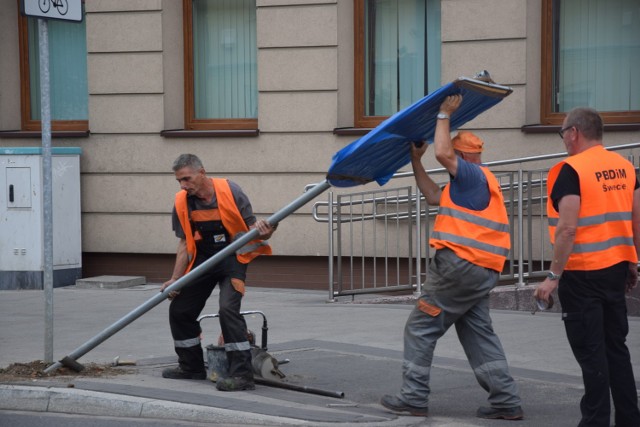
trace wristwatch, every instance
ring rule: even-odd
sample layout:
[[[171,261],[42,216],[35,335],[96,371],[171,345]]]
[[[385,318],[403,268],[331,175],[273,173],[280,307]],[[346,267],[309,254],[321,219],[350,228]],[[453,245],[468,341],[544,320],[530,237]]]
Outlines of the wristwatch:
[[[440,112],[437,115],[437,119],[448,119],[450,118],[448,114]]]
[[[547,274],[547,278],[550,280],[559,280],[561,276],[561,274],[556,274],[551,271],[550,270]]]

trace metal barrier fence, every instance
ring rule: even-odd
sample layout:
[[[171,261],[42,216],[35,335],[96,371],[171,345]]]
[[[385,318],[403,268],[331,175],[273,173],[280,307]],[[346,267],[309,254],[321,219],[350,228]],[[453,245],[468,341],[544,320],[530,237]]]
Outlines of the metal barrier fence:
[[[328,224],[329,252],[329,300],[339,296],[413,290],[418,295],[426,278],[428,264],[432,251],[428,244],[428,238],[438,207],[429,207],[423,197],[417,197],[413,186],[397,187],[335,195],[333,191],[328,192],[328,200],[316,202],[313,207],[313,219]],[[518,286],[525,286],[528,281],[544,277],[552,254],[546,219],[546,183],[548,168],[525,170],[523,166],[530,163],[567,157],[565,152],[546,155],[486,163],[501,184],[511,228],[511,249],[500,279],[501,284],[514,283]],[[640,148],[640,142],[606,148],[615,151],[630,150],[626,157],[637,167],[632,149]],[[442,174],[442,185],[448,180],[445,168],[426,171],[433,177]],[[411,172],[396,173],[392,179],[414,177]],[[518,165],[517,170],[504,170],[500,167]]]

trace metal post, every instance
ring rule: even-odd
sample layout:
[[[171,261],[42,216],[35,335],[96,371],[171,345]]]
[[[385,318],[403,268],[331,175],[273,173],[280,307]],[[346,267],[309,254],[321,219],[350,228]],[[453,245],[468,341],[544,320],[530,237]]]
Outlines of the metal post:
[[[342,195],[338,195],[336,198],[336,202],[334,206],[336,207],[335,221],[336,225],[335,242],[335,275],[336,277],[335,282],[337,285],[337,292],[340,293],[343,291],[343,275],[342,244],[342,225],[343,221],[342,214]],[[333,291],[335,296],[336,291],[335,284]]]
[[[419,297],[421,293],[422,283],[421,277],[422,271],[422,243],[421,224],[422,220],[421,215],[421,194],[420,190],[416,186],[416,192],[415,196],[416,200],[415,206],[416,210],[416,268],[416,288],[414,292],[414,296]]]
[[[48,22],[43,19],[38,19],[39,39],[39,61],[41,104],[42,165],[43,201],[43,228],[44,232],[43,247],[44,262],[43,285],[45,300],[45,307],[44,362],[53,362],[53,231],[52,173],[51,144],[50,84],[49,74]]]
[[[100,333],[72,352],[66,357],[76,360],[157,305],[168,297],[169,293],[179,290],[202,275],[228,256],[233,254],[244,245],[257,238],[260,233],[256,228],[251,230],[209,259],[169,286],[162,292],[157,294],[105,329]],[[278,224],[279,222],[330,187],[329,182],[325,181],[317,184],[297,199],[271,216],[267,221],[273,225]],[[62,362],[57,362],[44,370],[45,374],[51,372],[62,366]]]
[[[525,286],[524,279],[524,260],[523,245],[524,247],[523,238],[523,173],[522,166],[520,166],[518,172],[518,220],[517,224],[518,232],[518,280],[517,287],[521,287]]]
[[[328,272],[329,282],[328,286],[329,290],[329,302],[335,302],[334,285],[334,246],[333,231],[334,227],[333,204],[333,191],[328,192]]]

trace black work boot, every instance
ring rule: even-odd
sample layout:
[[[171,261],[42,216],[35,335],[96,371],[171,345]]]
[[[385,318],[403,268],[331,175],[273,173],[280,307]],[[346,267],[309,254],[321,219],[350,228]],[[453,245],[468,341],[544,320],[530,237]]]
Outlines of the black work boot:
[[[506,408],[484,407],[480,407],[477,411],[476,416],[480,418],[489,419],[520,420],[524,418],[524,414],[522,409],[519,405],[514,407]]]
[[[222,391],[230,391],[255,390],[255,384],[252,376],[234,376],[220,379],[216,382],[216,386],[217,390]]]
[[[184,370],[180,367],[173,368],[167,368],[163,370],[162,375],[163,378],[174,379],[189,379],[204,380],[207,376],[206,371],[197,372],[187,371]]]
[[[385,395],[380,399],[380,404],[394,413],[404,415],[408,414],[413,416],[417,416],[428,417],[428,407],[415,407],[408,404],[399,399],[398,397],[390,395]]]

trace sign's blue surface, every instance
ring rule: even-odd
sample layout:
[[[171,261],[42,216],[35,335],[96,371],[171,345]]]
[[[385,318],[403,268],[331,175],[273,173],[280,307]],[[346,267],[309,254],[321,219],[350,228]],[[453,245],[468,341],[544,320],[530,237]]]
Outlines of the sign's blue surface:
[[[460,107],[451,117],[451,131],[455,130],[488,109],[495,105],[512,92],[511,88],[468,78],[461,78],[447,84],[387,119],[364,136],[353,142],[336,153],[327,174],[327,181],[334,187],[350,187],[374,181],[383,186],[397,170],[410,162],[410,144],[415,141],[425,141],[432,144],[435,131],[437,113],[441,104],[448,95],[463,94],[463,101]]]

